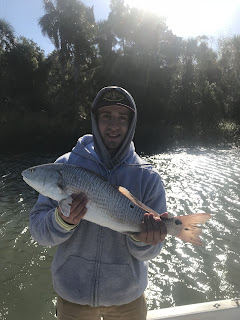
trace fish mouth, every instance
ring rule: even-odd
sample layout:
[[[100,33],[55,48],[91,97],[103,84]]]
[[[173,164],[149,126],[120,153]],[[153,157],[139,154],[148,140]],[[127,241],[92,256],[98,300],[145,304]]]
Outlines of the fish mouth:
[[[23,171],[22,170],[21,174],[24,181],[29,185],[29,178],[28,180],[27,175],[28,169],[27,169]]]
[[[29,184],[29,182],[27,178],[25,177],[23,172],[21,173],[24,181],[28,184]]]

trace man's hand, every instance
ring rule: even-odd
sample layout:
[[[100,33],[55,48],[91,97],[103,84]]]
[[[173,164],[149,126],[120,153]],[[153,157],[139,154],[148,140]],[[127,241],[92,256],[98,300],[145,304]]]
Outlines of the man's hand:
[[[160,217],[155,217],[153,213],[146,213],[144,216],[144,220],[143,220],[141,228],[141,232],[136,235],[134,235],[134,238],[139,241],[143,242],[147,244],[156,245],[160,242],[164,241],[165,238],[167,234],[167,229],[164,222],[160,219],[163,218],[168,218],[168,213],[164,213],[160,215]]]
[[[87,196],[83,193],[81,193],[75,197],[73,201],[71,206],[70,213],[69,217],[64,216],[61,211],[59,207],[58,206],[58,211],[61,218],[63,220],[67,223],[70,224],[78,224],[84,216],[86,214],[87,210],[86,205],[88,201]]]

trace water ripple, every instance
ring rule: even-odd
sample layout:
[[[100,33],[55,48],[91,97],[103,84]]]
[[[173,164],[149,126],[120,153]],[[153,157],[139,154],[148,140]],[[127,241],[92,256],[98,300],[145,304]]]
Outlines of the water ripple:
[[[151,262],[149,285],[147,291],[149,295],[148,301],[151,308],[166,307],[177,305],[209,301],[218,299],[233,298],[240,295],[240,281],[239,277],[240,255],[240,223],[239,219],[240,199],[239,182],[240,170],[239,149],[231,150],[196,151],[184,150],[158,155],[147,158],[157,169],[162,177],[166,190],[168,210],[171,215],[182,215],[200,212],[206,212],[211,213],[212,217],[203,232],[204,247],[200,248],[185,243],[175,238],[168,237],[162,254]],[[159,275],[159,286],[156,281],[155,272]],[[156,294],[158,285],[160,294]],[[166,274],[168,281],[163,281]],[[153,271],[153,264],[155,273]]]

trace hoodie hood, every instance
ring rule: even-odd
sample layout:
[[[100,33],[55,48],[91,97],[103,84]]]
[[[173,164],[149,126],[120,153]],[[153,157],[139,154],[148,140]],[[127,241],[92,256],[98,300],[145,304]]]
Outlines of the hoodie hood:
[[[137,111],[135,102],[133,98],[128,91],[120,87],[114,86],[109,86],[101,89],[98,93],[92,105],[91,111],[92,127],[92,131],[94,143],[94,148],[98,156],[103,163],[107,169],[111,169],[121,162],[127,154],[131,143],[133,139],[135,132],[137,117]],[[132,113],[132,118],[130,123],[129,128],[124,140],[116,154],[113,158],[111,156],[104,144],[99,131],[97,121],[96,111],[105,106],[109,106],[112,105],[119,105],[119,107],[125,107],[131,109]]]

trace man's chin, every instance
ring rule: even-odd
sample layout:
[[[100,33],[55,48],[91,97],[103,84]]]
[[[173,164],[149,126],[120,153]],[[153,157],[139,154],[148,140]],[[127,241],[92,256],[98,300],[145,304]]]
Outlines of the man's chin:
[[[109,143],[105,145],[107,149],[111,155],[115,155],[120,146],[120,143]]]
[[[105,144],[107,147],[108,148],[112,148],[116,149],[114,148],[119,148],[121,144],[122,143],[118,140],[110,140],[105,142],[107,143]]]

